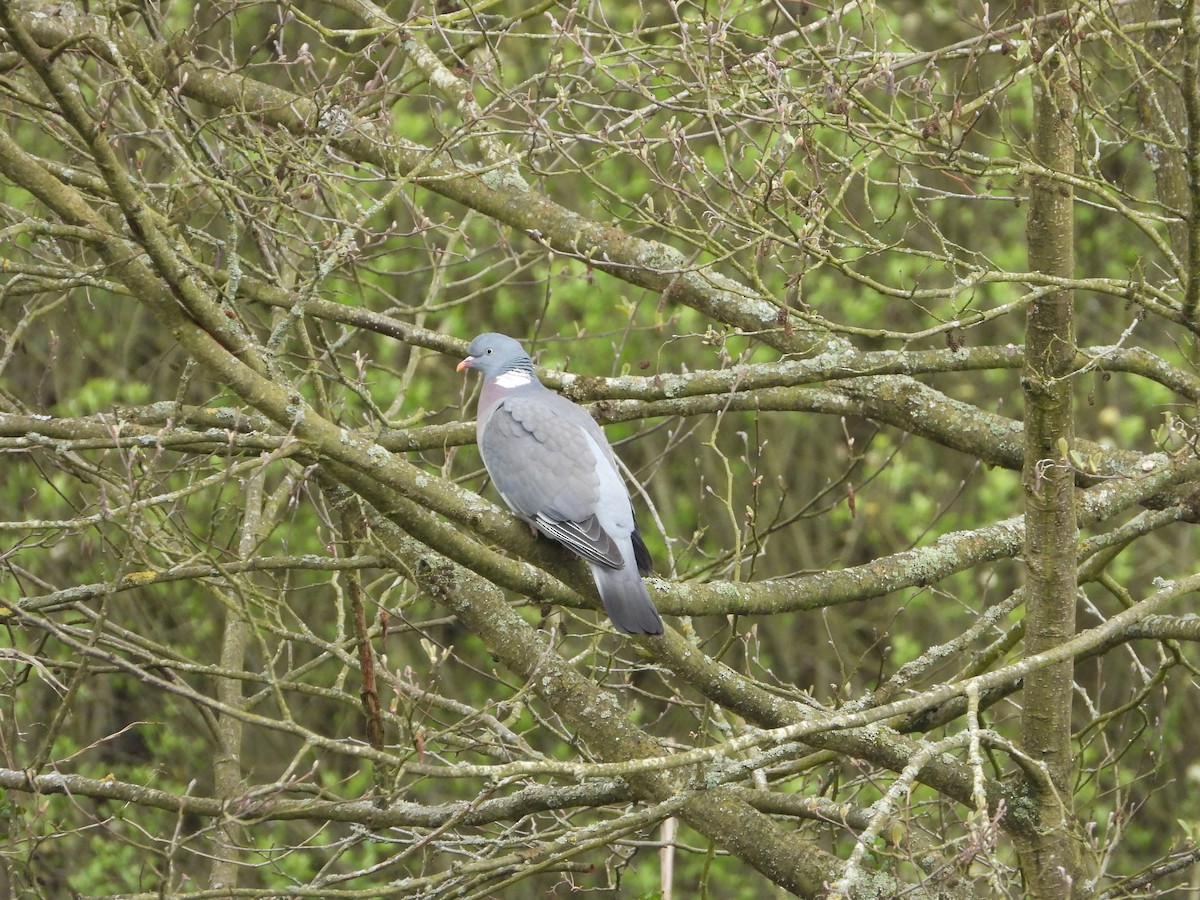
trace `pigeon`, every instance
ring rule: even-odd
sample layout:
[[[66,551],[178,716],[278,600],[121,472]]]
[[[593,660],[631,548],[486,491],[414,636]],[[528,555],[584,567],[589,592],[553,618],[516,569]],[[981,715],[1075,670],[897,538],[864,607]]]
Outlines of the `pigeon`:
[[[476,370],[483,378],[476,422],[477,442],[485,467],[506,505],[537,532],[557,541],[588,562],[606,612],[617,630],[627,634],[663,634],[663,623],[640,576],[651,573],[651,556],[637,528],[630,497],[605,434],[583,408],[544,386],[537,378],[531,359],[516,340],[498,333],[483,333],[473,340],[457,371]]]

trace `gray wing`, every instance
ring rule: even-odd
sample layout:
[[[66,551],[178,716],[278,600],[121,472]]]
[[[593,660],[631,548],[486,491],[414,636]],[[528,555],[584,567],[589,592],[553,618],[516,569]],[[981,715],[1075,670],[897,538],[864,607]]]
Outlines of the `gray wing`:
[[[612,465],[607,459],[596,459],[595,445],[605,454],[608,446],[601,432],[588,440],[592,428],[600,432],[585,411],[550,390],[527,396],[507,397],[495,407],[480,436],[480,452],[499,493],[514,512],[585,559],[615,569],[626,565],[620,548],[597,520],[596,513],[600,500],[600,480],[597,465]]]

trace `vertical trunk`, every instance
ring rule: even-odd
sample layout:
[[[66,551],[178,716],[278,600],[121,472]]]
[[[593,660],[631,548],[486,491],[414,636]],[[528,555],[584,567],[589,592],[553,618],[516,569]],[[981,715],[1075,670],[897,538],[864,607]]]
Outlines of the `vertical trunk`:
[[[214,784],[216,796],[228,801],[242,793],[245,788],[241,762],[242,756],[243,728],[241,720],[221,712],[218,716],[218,749],[214,764]],[[218,851],[214,855],[209,875],[209,887],[215,890],[233,891],[237,886],[242,864],[239,848],[248,843],[241,825],[232,816],[217,828]],[[220,659],[222,671],[241,672],[245,665],[246,650],[251,634],[251,627],[240,597],[235,596],[227,607]],[[250,557],[260,538],[263,492],[266,466],[256,470],[247,480],[243,525],[240,543],[242,558]],[[217,697],[222,703],[234,708],[241,708],[244,700],[242,682],[236,678],[220,678],[217,683]]]
[[[1148,56],[1156,65],[1145,64],[1135,80],[1141,124],[1156,140],[1145,142],[1145,152],[1150,159],[1159,201],[1168,209],[1178,211],[1178,217],[1167,220],[1166,230],[1170,245],[1181,265],[1180,277],[1200,289],[1196,274],[1200,261],[1193,248],[1200,243],[1200,226],[1195,225],[1197,174],[1200,158],[1196,117],[1200,115],[1200,97],[1196,82],[1197,62],[1197,32],[1195,20],[1195,0],[1188,0],[1181,6],[1171,0],[1140,0],[1131,7],[1131,21],[1143,23],[1179,17],[1183,20],[1182,36],[1175,30],[1149,27],[1144,30],[1141,37]],[[1179,73],[1183,85],[1172,80],[1171,73]]]
[[[1031,304],[1026,323],[1027,364],[1024,374],[1025,448],[1023,480],[1026,508],[1027,609],[1025,651],[1031,655],[1060,644],[1074,633],[1076,593],[1076,525],[1073,473],[1066,455],[1074,436],[1069,374],[1074,354],[1072,291],[1059,291]],[[1027,227],[1030,269],[1066,278],[1073,277],[1073,196],[1071,187],[1052,173],[1074,171],[1076,93],[1071,84],[1070,23],[1064,14],[1069,5],[1058,0],[1035,2],[1035,59],[1040,55],[1033,85],[1033,161],[1045,171],[1031,180],[1031,199]],[[1070,662],[1036,672],[1024,681],[1022,743],[1026,752],[1046,766],[1053,789],[1029,785],[1030,798],[1039,821],[1038,836],[1019,847],[1029,897],[1078,897],[1082,888],[1080,852],[1072,830],[1070,779],[1072,774],[1071,719],[1073,668]]]

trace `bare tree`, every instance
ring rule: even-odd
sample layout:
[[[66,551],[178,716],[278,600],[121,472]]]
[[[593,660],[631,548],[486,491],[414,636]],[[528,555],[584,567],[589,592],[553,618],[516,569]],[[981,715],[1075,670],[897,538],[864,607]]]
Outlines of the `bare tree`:
[[[623,895],[734,896],[1154,896],[1186,885],[1200,856],[1191,748],[1199,738],[1195,651],[1197,456],[1195,338],[1200,328],[1200,28],[1194,1],[1018,4],[612,3],[439,3],[402,12],[364,0],[156,5],[0,1],[0,412],[4,649],[0,784],[5,788],[3,874],[9,896],[532,896],[621,887]],[[619,447],[659,572],[650,589],[669,626],[662,638],[621,638],[606,625],[586,565],[531,533],[494,499],[473,446],[472,385],[452,372],[472,334],[505,330],[537,352],[544,381],[590,407]]]

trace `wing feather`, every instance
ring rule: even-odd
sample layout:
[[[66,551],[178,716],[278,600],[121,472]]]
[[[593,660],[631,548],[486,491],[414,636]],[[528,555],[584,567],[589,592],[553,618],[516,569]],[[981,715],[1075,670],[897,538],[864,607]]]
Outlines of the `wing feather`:
[[[577,554],[592,562],[615,569],[623,568],[625,564],[619,545],[604,530],[595,516],[591,516],[582,522],[558,521],[540,515],[535,518],[534,524],[543,534],[560,542]]]
[[[626,564],[620,547],[595,516],[601,502],[601,479],[597,466],[611,466],[611,460],[596,457],[597,442],[587,424],[595,425],[583,410],[550,391],[538,392],[531,396],[508,397],[497,404],[480,436],[480,452],[499,493],[514,512],[547,536],[558,541],[587,560],[611,568],[621,568]]]

